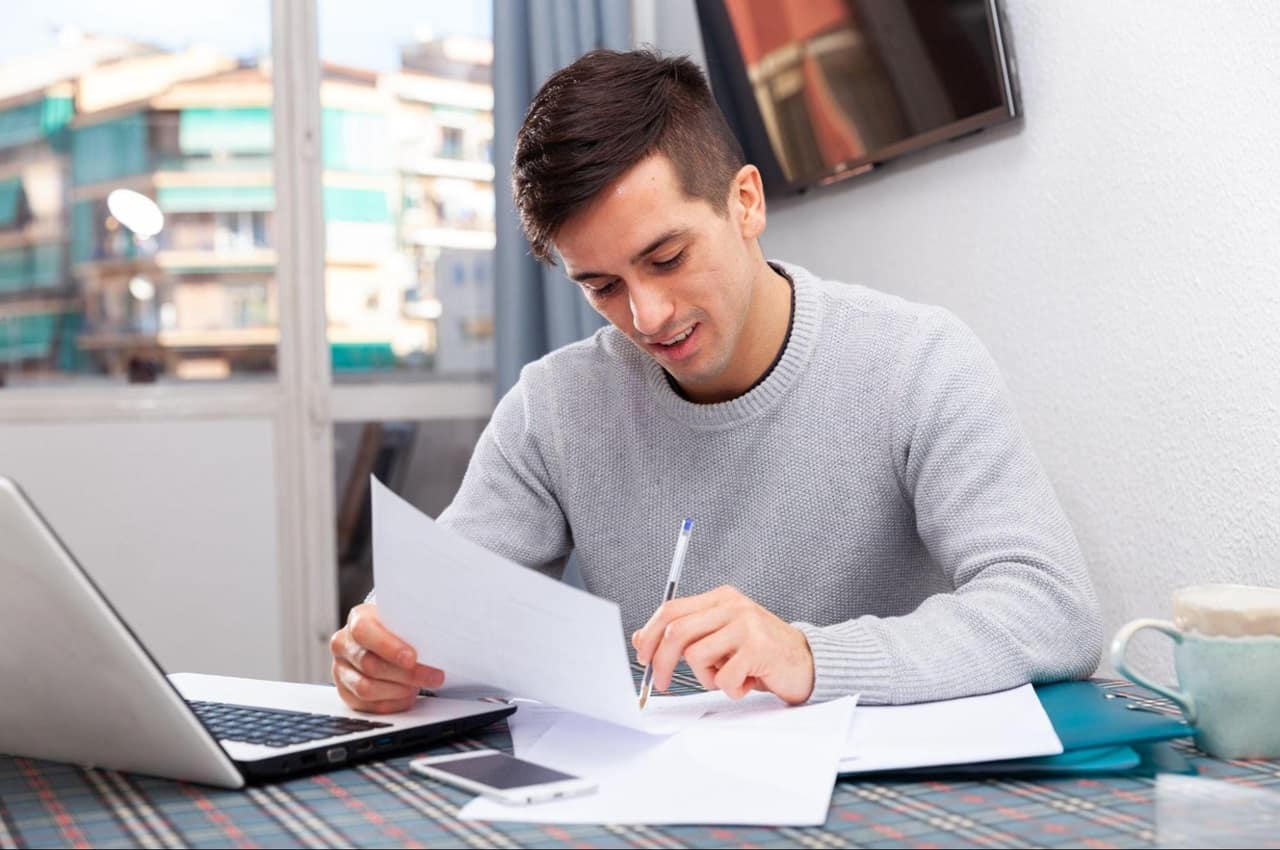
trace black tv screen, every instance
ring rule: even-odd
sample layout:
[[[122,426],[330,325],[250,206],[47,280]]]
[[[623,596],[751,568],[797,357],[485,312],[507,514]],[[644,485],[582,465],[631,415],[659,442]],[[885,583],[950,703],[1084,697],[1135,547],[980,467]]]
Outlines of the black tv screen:
[[[1018,109],[995,0],[698,0],[697,7],[710,80],[717,100],[750,161],[759,167],[769,194],[790,193],[862,173],[887,160],[938,142],[956,138],[1017,117]]]

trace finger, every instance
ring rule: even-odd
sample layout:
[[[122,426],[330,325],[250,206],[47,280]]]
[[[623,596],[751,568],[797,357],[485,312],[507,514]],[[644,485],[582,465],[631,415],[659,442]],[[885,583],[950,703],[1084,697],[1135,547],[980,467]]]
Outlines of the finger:
[[[419,686],[378,680],[365,675],[342,658],[334,661],[333,670],[334,680],[340,689],[350,694],[355,702],[365,705],[388,699],[404,699],[417,696]]]
[[[349,701],[353,706],[364,710],[364,706],[390,700],[406,700],[417,698],[418,686],[380,680],[368,677],[344,660],[335,660],[333,669],[335,680],[340,689],[347,691],[360,705],[358,706]]]
[[[416,688],[439,688],[444,682],[444,672],[428,665],[418,664],[411,670],[400,668],[352,641],[353,647],[344,659],[363,674],[373,679],[410,685]]]
[[[442,686],[445,680],[445,674],[443,670],[423,664],[416,664],[412,671],[407,671],[378,656],[358,643],[351,635],[349,628],[345,627],[333,635],[330,642],[331,652],[334,658],[344,660],[364,673],[375,678],[412,684],[425,688],[437,688]]]
[[[407,671],[412,671],[417,663],[417,655],[413,647],[395,635],[383,625],[377,614],[376,605],[366,604],[353,609],[347,628],[350,635],[358,645],[372,652],[383,659]]]
[[[738,651],[718,671],[714,678],[715,686],[733,700],[741,699],[748,692],[753,689],[747,684],[751,677],[751,660],[749,651]]]
[[[358,711],[374,714],[387,714],[405,711],[416,705],[417,697],[401,699],[380,701],[369,703],[363,702],[339,689],[340,694],[347,705]]]
[[[724,627],[732,619],[733,611],[725,606],[718,606],[677,619],[668,625],[661,642],[653,655],[650,665],[653,669],[653,682],[655,687],[665,691],[669,686],[672,675],[680,659],[691,644]]]
[[[334,663],[332,674],[339,694],[344,703],[358,711],[380,714],[398,712],[406,710],[414,705],[417,697],[371,702],[367,702],[354,695],[342,684],[341,677],[338,672],[338,662]]]
[[[658,644],[662,641],[666,628],[673,620],[714,606],[718,600],[710,592],[687,597],[681,597],[665,602],[656,610],[644,627],[633,634],[632,641],[637,651],[637,660],[642,664],[648,664]]]
[[[691,644],[684,652],[684,657],[697,680],[706,690],[716,690],[715,676],[718,671],[740,645],[739,629],[732,622],[723,628]]]
[[[424,688],[438,688],[444,685],[446,677],[446,673],[442,669],[423,664],[418,664],[415,668],[415,674],[414,681]]]

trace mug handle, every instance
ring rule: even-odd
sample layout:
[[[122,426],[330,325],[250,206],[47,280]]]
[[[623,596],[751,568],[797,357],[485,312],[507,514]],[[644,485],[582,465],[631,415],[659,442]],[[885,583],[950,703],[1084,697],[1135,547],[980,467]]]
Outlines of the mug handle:
[[[1125,660],[1125,653],[1130,639],[1142,629],[1149,628],[1166,634],[1177,644],[1182,643],[1184,637],[1181,631],[1171,622],[1155,619],[1140,619],[1128,623],[1119,630],[1112,642],[1110,651],[1112,663],[1115,669],[1124,676],[1137,684],[1168,698],[1180,707],[1188,722],[1194,724],[1197,719],[1197,712],[1194,700],[1190,695],[1170,687],[1155,683],[1131,668]]]

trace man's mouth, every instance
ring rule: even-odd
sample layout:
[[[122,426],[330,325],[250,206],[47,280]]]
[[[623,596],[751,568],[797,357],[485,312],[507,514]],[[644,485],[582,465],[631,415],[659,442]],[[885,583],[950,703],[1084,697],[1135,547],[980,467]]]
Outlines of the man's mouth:
[[[649,350],[669,362],[681,360],[691,355],[701,336],[699,332],[701,327],[700,321],[695,323],[668,337],[648,344]]]
[[[657,344],[667,347],[672,347],[687,339],[689,335],[693,332],[695,326],[690,326],[674,336],[660,342]]]

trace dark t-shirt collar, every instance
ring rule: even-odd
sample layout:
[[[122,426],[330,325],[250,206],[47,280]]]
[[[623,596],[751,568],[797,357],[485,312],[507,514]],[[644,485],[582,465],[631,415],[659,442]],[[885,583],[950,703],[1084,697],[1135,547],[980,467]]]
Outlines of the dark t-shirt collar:
[[[742,395],[749,393],[761,385],[775,369],[785,353],[790,340],[794,323],[796,304],[795,284],[789,275],[777,265],[770,263],[770,267],[788,282],[790,290],[790,304],[787,330],[784,340],[771,364],[751,386]],[[664,369],[666,380],[673,391],[684,400],[689,401],[682,389],[672,375]]]

